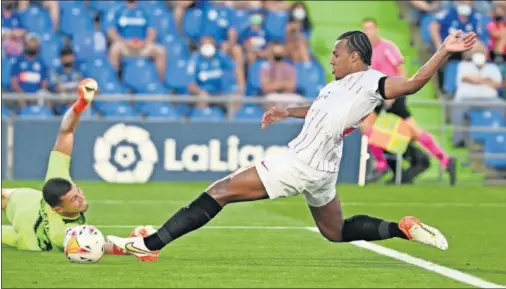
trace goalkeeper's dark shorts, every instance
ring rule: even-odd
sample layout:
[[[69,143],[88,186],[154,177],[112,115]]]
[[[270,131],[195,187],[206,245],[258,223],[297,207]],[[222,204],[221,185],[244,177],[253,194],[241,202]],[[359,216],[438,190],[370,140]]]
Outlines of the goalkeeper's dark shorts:
[[[391,107],[389,107],[386,111],[387,113],[391,113],[398,116],[403,119],[407,119],[407,118],[411,117],[411,114],[407,107],[406,102],[406,97],[400,97],[395,100]],[[384,103],[382,103],[376,107],[374,111],[376,114],[380,114],[382,110]]]

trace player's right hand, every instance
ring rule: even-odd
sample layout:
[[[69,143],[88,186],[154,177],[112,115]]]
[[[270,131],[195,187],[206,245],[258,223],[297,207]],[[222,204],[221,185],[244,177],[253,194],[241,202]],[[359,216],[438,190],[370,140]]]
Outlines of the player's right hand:
[[[92,102],[98,90],[98,84],[94,79],[90,78],[87,78],[79,82],[78,90],[78,94],[79,98],[84,100],[88,104]]]
[[[289,115],[289,113],[287,109],[281,108],[272,107],[272,108],[265,112],[262,119],[261,125],[261,129],[265,128],[269,125],[275,122],[277,122],[286,119]]]

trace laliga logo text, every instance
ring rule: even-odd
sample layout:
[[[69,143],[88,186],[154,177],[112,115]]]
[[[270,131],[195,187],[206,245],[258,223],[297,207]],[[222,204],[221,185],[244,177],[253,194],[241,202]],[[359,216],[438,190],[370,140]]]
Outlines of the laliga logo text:
[[[155,146],[151,140],[147,131],[139,127],[120,123],[114,125],[107,130],[102,137],[97,138],[94,147],[94,168],[96,173],[104,180],[108,182],[119,183],[144,183],[149,180],[153,172],[155,164],[158,162],[158,154]]]

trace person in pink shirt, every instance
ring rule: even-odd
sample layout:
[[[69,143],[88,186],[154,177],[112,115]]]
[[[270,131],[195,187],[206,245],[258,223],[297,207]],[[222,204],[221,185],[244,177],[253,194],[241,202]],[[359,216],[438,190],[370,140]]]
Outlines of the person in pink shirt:
[[[418,142],[422,146],[438,159],[443,167],[447,170],[450,176],[450,182],[453,186],[456,180],[456,160],[448,156],[436,142],[431,134],[417,125],[406,105],[406,98],[402,97],[392,101],[386,101],[375,109],[363,122],[361,126],[362,133],[368,136],[372,135],[373,126],[379,114],[384,110],[388,113],[392,113],[404,119],[411,129],[414,137]],[[388,76],[407,76],[403,62],[404,60],[397,46],[392,42],[382,38],[379,35],[377,22],[373,19],[365,19],[363,22],[363,31],[368,37],[373,47],[371,66],[372,68],[381,72]],[[368,148],[376,160],[376,170],[380,173],[378,177],[384,174],[388,170],[388,165],[382,149],[370,144]]]
[[[493,21],[489,22],[486,28],[490,36],[489,48],[492,60],[499,60],[502,56],[502,60],[506,59],[506,18],[505,16],[506,12],[502,6],[496,3],[492,12]]]

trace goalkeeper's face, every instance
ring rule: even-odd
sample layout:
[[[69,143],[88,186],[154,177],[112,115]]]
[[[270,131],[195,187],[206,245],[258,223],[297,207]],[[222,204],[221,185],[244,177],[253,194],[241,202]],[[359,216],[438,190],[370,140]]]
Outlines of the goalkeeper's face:
[[[81,189],[72,184],[72,189],[64,195],[61,199],[61,203],[60,208],[61,206],[62,211],[68,214],[77,213],[82,213],[87,211],[88,207],[88,203]]]

